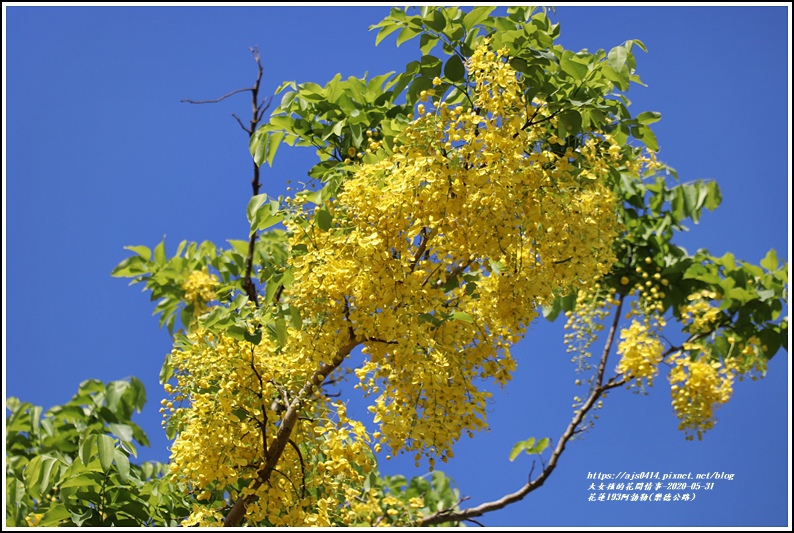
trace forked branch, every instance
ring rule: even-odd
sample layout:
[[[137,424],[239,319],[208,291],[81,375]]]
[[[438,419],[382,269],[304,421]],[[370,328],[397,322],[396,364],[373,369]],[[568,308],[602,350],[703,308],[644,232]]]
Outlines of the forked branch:
[[[216,99],[208,100],[199,100],[183,99],[182,102],[193,104],[201,104],[218,103],[236,94],[243,92],[251,92],[252,115],[247,128],[235,114],[232,115],[248,135],[250,140],[258,128],[264,114],[270,105],[270,99],[263,97],[260,101],[259,93],[263,70],[260,53],[257,47],[248,48],[252,53],[258,69],[256,81],[252,87],[237,89],[226,94]],[[243,287],[249,299],[258,307],[259,305],[256,286],[252,278],[253,263],[257,233],[253,232],[250,237],[243,281]],[[260,170],[257,164],[253,162],[252,196],[258,195],[261,186],[260,181]]]
[[[249,487],[252,493],[237,500],[224,520],[224,527],[234,527],[239,526],[246,513],[247,507],[257,498],[255,491],[269,480],[286,447],[290,442],[292,432],[299,418],[299,414],[303,403],[323,384],[325,380],[335,369],[339,367],[352,350],[361,343],[360,339],[351,336],[348,343],[341,347],[330,364],[322,363],[314,373],[305,383],[289,404],[283,416],[275,440],[269,445],[269,453],[264,464],[259,470],[256,478]]]

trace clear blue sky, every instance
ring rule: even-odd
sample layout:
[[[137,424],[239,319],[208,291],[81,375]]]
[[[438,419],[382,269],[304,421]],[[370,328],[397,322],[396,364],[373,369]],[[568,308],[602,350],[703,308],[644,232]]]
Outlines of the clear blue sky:
[[[141,378],[147,387],[150,402],[137,420],[153,442],[140,458],[166,461],[168,443],[160,428],[158,371],[171,345],[167,331],[159,330],[147,295],[108,274],[127,254],[123,245],[155,245],[166,234],[169,256],[182,239],[222,243],[247,236],[245,208],[250,192],[251,166],[246,137],[230,113],[247,118],[251,104],[245,94],[211,106],[190,106],[179,99],[210,99],[253,83],[256,68],[247,47],[258,44],[263,55],[265,95],[286,80],[326,82],[338,72],[345,76],[398,70],[420,54],[413,40],[396,49],[393,36],[376,47],[368,27],[387,15],[388,7],[10,7],[5,8],[3,319],[4,393],[46,407],[67,401],[83,379]],[[757,263],[771,247],[788,261],[790,236],[790,7],[585,7],[561,6],[555,18],[562,26],[561,44],[570,49],[609,49],[629,39],[642,39],[650,53],[638,52],[638,72],[648,87],[631,87],[632,111],[656,110],[664,117],[654,126],[661,148],[660,158],[678,170],[681,179],[715,178],[721,186],[724,202],[679,240],[690,252],[704,246],[717,256],[730,250],[739,258]],[[610,395],[593,430],[569,445],[551,479],[525,500],[481,519],[488,526],[790,526],[790,393],[788,352],[780,352],[772,361],[765,381],[737,383],[733,400],[719,412],[719,424],[700,442],[688,442],[677,429],[665,378],[645,397],[620,389]],[[527,456],[508,462],[512,443],[532,436],[557,438],[570,420],[575,374],[562,345],[562,324],[537,323],[515,351],[520,365],[513,382],[497,395],[489,414],[492,430],[460,442],[446,470],[472,505],[495,499],[525,484],[532,463]],[[727,472],[734,481],[717,481],[713,491],[699,491],[694,503],[588,502],[588,472]],[[274,167],[263,172],[264,193],[284,194],[286,179],[301,180],[314,160],[311,150],[281,150]],[[380,463],[384,473],[421,474],[408,459]]]

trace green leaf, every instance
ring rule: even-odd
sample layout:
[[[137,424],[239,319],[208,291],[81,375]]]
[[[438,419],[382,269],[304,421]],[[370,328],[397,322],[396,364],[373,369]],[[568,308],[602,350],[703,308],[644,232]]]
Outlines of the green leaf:
[[[635,119],[642,124],[648,125],[656,122],[661,119],[661,114],[657,112],[647,111],[639,114]]]
[[[777,257],[776,250],[770,249],[764,258],[760,262],[761,266],[765,268],[766,270],[771,272],[777,270],[779,262]]]
[[[43,457],[39,455],[30,460],[25,470],[25,485],[28,492],[34,497],[38,496],[38,483],[40,479]]]
[[[85,522],[93,517],[94,513],[93,509],[88,508],[85,513],[79,514],[72,512],[71,515],[71,520],[75,526],[79,527],[83,525]]]
[[[264,230],[277,224],[283,220],[283,214],[279,212],[278,200],[272,200],[266,203],[267,197],[266,193],[251,197],[247,209],[247,215],[251,228],[251,235],[255,232]]]
[[[435,47],[438,42],[438,37],[428,34],[423,34],[420,39],[420,50],[424,56],[429,54],[431,50]]]
[[[529,446],[533,446],[535,442],[535,438],[529,438],[528,440],[519,442],[515,444],[510,453],[509,458],[510,462],[514,461],[517,456]]]
[[[287,326],[286,320],[282,319],[276,319],[275,322],[275,327],[277,338],[279,345],[283,346],[287,344],[288,339]]]
[[[64,506],[60,504],[55,505],[45,512],[38,524],[39,527],[51,527],[59,525],[62,521],[67,520],[71,517],[71,512]]]
[[[492,272],[497,275],[500,275],[505,268],[504,264],[496,260],[490,259],[489,260],[489,265]]]
[[[712,211],[717,208],[720,204],[722,199],[720,190],[717,182],[713,181],[709,181],[706,185],[706,189],[707,193],[704,203],[704,207],[709,210]]]
[[[473,323],[475,322],[473,318],[469,313],[458,311],[451,314],[450,317],[451,320],[455,320]]]
[[[173,375],[174,369],[171,363],[171,358],[170,354],[167,354],[159,374],[159,379],[161,384],[165,384]]]
[[[456,55],[452,55],[447,61],[444,67],[444,75],[450,80],[454,82],[462,82],[465,78],[465,67],[460,57]]]
[[[265,157],[268,164],[271,168],[273,165],[273,161],[278,148],[285,135],[285,131],[276,131],[278,132],[273,132],[268,135],[266,153]],[[256,164],[261,165],[261,162]]]
[[[256,331],[254,334],[251,334],[246,328],[243,333],[243,338],[252,344],[257,345],[261,342],[262,336],[262,331],[258,329]]]
[[[248,248],[249,244],[248,241],[238,240],[231,240],[231,239],[227,241],[237,253],[243,257],[246,257],[248,253]]]
[[[527,449],[527,454],[540,454],[549,446],[550,442],[550,438],[542,438],[532,447]]]
[[[292,305],[289,310],[290,314],[290,323],[294,329],[299,330],[301,329],[303,324],[300,309]]]
[[[560,68],[565,72],[571,76],[577,81],[581,81],[587,74],[589,70],[588,65],[581,63],[579,59],[572,52],[565,50],[560,61]]]
[[[117,467],[120,478],[125,484],[129,478],[130,469],[130,465],[129,460],[125,453],[119,449],[116,449],[113,454],[114,459]]]
[[[92,486],[97,488],[101,480],[98,476],[101,474],[91,471],[87,471],[71,478],[58,485],[62,489],[76,487],[88,487]]]
[[[99,435],[97,439],[97,443],[100,463],[102,470],[107,473],[111,467],[114,457],[114,453],[115,447],[113,438],[106,435]]]
[[[442,10],[438,9],[434,9],[431,17],[429,12],[425,19],[425,23],[428,27],[437,32],[443,32],[445,28],[446,24],[446,18],[445,18]]]
[[[53,469],[60,463],[55,457],[44,456],[42,460],[41,472],[39,488],[39,494],[46,494],[51,488],[53,480]]]
[[[266,203],[268,198],[267,194],[257,194],[259,195],[252,196],[248,203],[247,210],[247,217],[249,224],[253,224],[254,219],[257,211]],[[247,255],[247,248],[246,251],[243,255]]]
[[[79,449],[78,455],[81,462],[85,465],[89,464],[94,452],[94,444],[96,443],[97,435],[95,434],[89,434],[84,438],[80,444]]]
[[[530,455],[535,454],[540,454],[550,445],[550,438],[543,438],[538,441],[533,437],[523,441],[516,443],[511,451],[509,458],[511,462],[523,451]]]
[[[655,151],[655,152],[659,150],[658,143],[656,137],[651,128],[644,124],[640,124],[636,130],[635,137],[639,140],[643,142],[649,150]]]
[[[163,266],[166,262],[166,254],[165,249],[164,238],[155,248],[154,252],[155,262],[158,266]]]
[[[128,442],[132,441],[133,436],[133,432],[131,427],[125,424],[109,423],[107,429],[109,432],[117,437],[122,441]]]
[[[609,63],[616,72],[622,70],[626,63],[628,55],[627,50],[625,46],[621,45],[610,50],[607,57]]]
[[[422,32],[421,28],[418,28],[414,26],[405,26],[400,33],[397,38],[396,44],[398,47],[405,42],[415,37]]]
[[[547,305],[542,307],[543,316],[550,322],[555,320],[561,312],[572,310],[575,304],[576,298],[575,294],[570,294],[565,296],[556,298],[550,306]]]
[[[379,31],[376,37],[376,41],[375,42],[376,46],[386,37],[401,27],[401,25],[393,23],[382,27]],[[375,29],[376,26],[372,26],[369,30]]]
[[[151,251],[148,247],[141,245],[135,246],[127,246],[123,248],[135,252],[138,256],[142,257],[146,261],[151,261]]]
[[[468,30],[487,19],[490,14],[495,8],[490,6],[479,6],[473,8],[469,13],[464,16],[463,21],[463,26]]]
[[[603,63],[601,66],[601,72],[607,79],[615,84],[620,90],[625,91],[629,89],[629,84],[630,78],[626,69],[619,71],[617,71],[611,67],[608,63]]]
[[[737,269],[735,257],[732,253],[726,252],[723,256],[717,259],[716,262],[724,267],[726,273],[729,273]],[[732,287],[735,282],[733,279],[729,278],[724,281],[731,283],[730,287]]]
[[[558,123],[560,132],[558,135],[562,138],[577,134],[581,131],[582,125],[582,117],[578,111],[571,109],[558,114]]]
[[[324,208],[317,211],[315,218],[317,225],[320,229],[324,231],[328,231],[333,225],[333,218],[328,209]]]

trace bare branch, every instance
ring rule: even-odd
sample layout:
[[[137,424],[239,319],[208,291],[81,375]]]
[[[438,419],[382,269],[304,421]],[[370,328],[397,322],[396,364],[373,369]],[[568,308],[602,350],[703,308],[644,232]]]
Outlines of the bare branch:
[[[244,92],[250,92],[252,97],[252,115],[247,128],[235,114],[231,114],[249,137],[249,142],[257,130],[264,113],[270,107],[270,100],[265,98],[260,101],[259,92],[263,71],[260,53],[257,47],[249,47],[257,66],[257,76],[253,87],[238,89],[213,100],[198,100],[185,99],[180,101],[192,104],[207,104],[220,102],[236,94]],[[250,301],[259,307],[256,286],[252,278],[253,262],[257,235],[255,231],[250,237],[244,277],[241,283]],[[254,161],[252,185],[252,196],[258,195],[260,188],[260,170]]]
[[[236,114],[232,113],[232,116],[236,119],[238,123],[244,131],[250,135],[251,133],[245,126]]]
[[[618,303],[608,335],[602,353],[597,373],[597,380],[596,382],[597,388],[600,388],[603,382],[603,376],[605,371],[607,359],[613,343],[622,311],[622,306],[626,295],[621,294]]]
[[[185,99],[179,101],[183,103],[196,104],[204,104],[217,103],[222,101],[229,97],[239,93],[253,90],[253,88],[241,88],[243,89],[238,89],[224,95],[219,98],[211,100],[197,100]]]

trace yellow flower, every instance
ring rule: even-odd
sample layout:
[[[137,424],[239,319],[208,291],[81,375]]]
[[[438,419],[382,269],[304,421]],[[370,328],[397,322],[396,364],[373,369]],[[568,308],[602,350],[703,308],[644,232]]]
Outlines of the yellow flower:
[[[687,439],[692,440],[695,434],[701,439],[704,432],[712,428],[716,422],[714,411],[729,400],[732,394],[733,372],[718,361],[708,363],[703,355],[693,360],[687,355],[682,354],[674,360],[674,366],[669,375],[669,380],[671,384],[672,404],[680,421],[679,429],[688,433]]]
[[[203,270],[196,270],[190,273],[187,279],[182,286],[185,293],[184,299],[188,302],[200,306],[216,298],[215,290],[219,283],[216,276],[210,274],[206,268]]]
[[[646,383],[650,386],[654,377],[658,371],[658,365],[662,358],[663,346],[656,336],[651,333],[648,324],[634,320],[628,329],[622,329],[620,335],[623,340],[619,343],[617,354],[623,354],[618,366],[620,372],[629,377],[635,378],[641,383]]]

